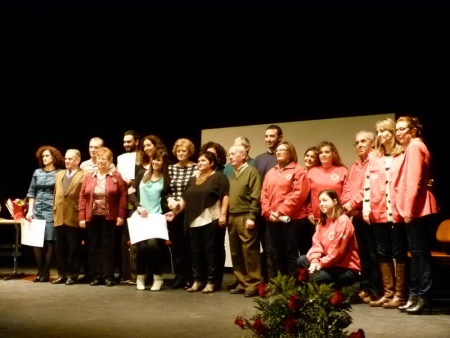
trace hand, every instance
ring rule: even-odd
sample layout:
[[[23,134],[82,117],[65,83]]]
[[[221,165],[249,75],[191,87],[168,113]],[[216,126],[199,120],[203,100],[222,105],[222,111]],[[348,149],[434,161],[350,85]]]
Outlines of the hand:
[[[310,274],[314,273],[315,271],[319,271],[320,269],[320,264],[318,263],[311,263],[308,269]]]
[[[86,227],[86,221],[84,220],[80,221],[79,222],[79,227],[85,229]]]
[[[175,213],[172,211],[170,211],[164,214],[166,221],[171,222],[175,217]]]
[[[404,217],[404,222],[407,224],[412,222],[413,220],[413,218],[411,217]]]
[[[315,225],[316,225],[316,223],[314,219],[314,215],[312,215],[308,216],[308,218],[309,222]]]
[[[253,220],[249,220],[249,218],[246,222],[246,229],[249,230],[253,230],[255,227],[255,222]]]
[[[146,209],[142,207],[138,207],[137,210],[140,215],[144,218],[148,217],[148,213],[149,214],[147,210]]]
[[[117,218],[116,226],[123,226],[124,224],[124,218],[120,217]]]
[[[269,220],[273,222],[279,222],[279,214],[276,212],[271,212],[270,215]]]
[[[221,214],[219,218],[219,222],[218,223],[220,227],[222,227],[226,226],[226,215]]]
[[[33,215],[32,211],[29,211],[26,216],[25,218],[26,218],[28,222],[31,222],[33,217]]]

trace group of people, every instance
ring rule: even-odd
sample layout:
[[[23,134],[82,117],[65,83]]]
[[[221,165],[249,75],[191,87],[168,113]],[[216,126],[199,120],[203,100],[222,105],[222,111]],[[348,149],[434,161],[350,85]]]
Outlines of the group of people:
[[[175,142],[171,153],[178,161],[173,163],[163,142],[155,134],[141,138],[133,130],[124,134],[124,147],[127,153],[133,153],[134,171],[125,170],[119,155],[116,167],[113,163],[113,155],[100,138],[92,138],[89,147],[91,158],[80,164],[80,152],[74,148],[66,151],[65,160],[56,148],[48,146],[40,147],[36,155],[41,167],[35,171],[28,193],[29,209],[26,219],[38,218],[46,220],[45,245],[34,250],[39,271],[34,281],[49,281],[49,267],[55,244],[58,279],[52,283],[76,284],[82,261],[79,253],[83,237],[88,251],[86,268],[91,285],[114,285],[114,271],[119,268],[122,280],[135,284],[138,290],[144,290],[150,281],[152,291],[161,290],[163,283],[163,239],[153,238],[131,245],[126,222],[133,212],[144,218],[153,213],[164,215],[167,222],[175,277],[171,289],[183,288],[189,292],[211,293],[222,288],[225,259],[225,236],[228,229],[231,258],[235,281],[227,287],[231,294],[242,294],[247,297],[257,296],[258,285],[280,274],[297,277],[302,268],[310,273],[310,280],[319,283],[332,283],[337,289],[359,282],[361,300],[371,306],[394,308],[413,314],[431,308],[431,292],[432,278],[428,229],[431,215],[439,211],[430,186],[430,155],[421,137],[422,126],[416,117],[399,117],[396,122],[387,118],[376,123],[376,134],[366,129],[355,134],[356,159],[349,169],[343,164],[336,146],[326,140],[306,149],[301,166],[294,144],[283,139],[282,129],[276,125],[267,126],[265,133],[267,151],[253,158],[249,155],[250,141],[244,136],[239,136],[227,151],[218,143],[211,141],[204,144],[196,155],[194,144],[189,139],[181,138]]]

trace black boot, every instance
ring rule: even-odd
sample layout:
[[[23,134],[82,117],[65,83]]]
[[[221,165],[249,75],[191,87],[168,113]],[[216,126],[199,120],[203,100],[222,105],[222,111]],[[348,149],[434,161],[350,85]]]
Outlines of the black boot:
[[[420,297],[419,298],[415,306],[409,307],[411,308],[406,309],[406,312],[409,314],[421,314],[424,310],[428,309],[428,313],[430,314],[432,310],[432,305],[430,301],[424,298]]]
[[[418,300],[418,297],[416,296],[412,296],[408,299],[407,303],[403,305],[398,307],[398,309],[402,312],[403,312],[409,308],[413,307],[417,304]]]

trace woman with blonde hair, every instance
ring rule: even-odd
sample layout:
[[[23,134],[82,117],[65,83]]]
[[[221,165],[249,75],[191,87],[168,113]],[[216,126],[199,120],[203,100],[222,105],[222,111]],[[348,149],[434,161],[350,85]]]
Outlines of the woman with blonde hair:
[[[389,118],[380,120],[376,124],[376,130],[377,134],[373,151],[368,155],[369,163],[364,184],[363,217],[365,221],[373,226],[379,259],[383,293],[381,298],[370,301],[369,305],[373,307],[396,308],[404,304],[407,290],[407,243],[404,223],[393,204],[395,200],[395,191],[393,185],[397,177],[400,164],[403,158],[403,146],[395,139],[395,122]]]

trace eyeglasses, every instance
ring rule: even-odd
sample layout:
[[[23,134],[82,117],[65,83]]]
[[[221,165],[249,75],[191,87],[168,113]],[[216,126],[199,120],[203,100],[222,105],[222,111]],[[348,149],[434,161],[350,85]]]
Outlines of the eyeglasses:
[[[409,129],[411,128],[409,127],[399,127],[401,128],[397,128],[396,131],[399,131],[403,133],[404,132]]]
[[[286,149],[277,149],[276,152],[285,152],[289,150]]]

